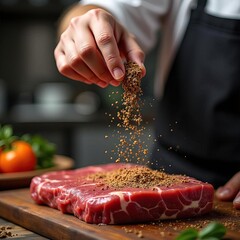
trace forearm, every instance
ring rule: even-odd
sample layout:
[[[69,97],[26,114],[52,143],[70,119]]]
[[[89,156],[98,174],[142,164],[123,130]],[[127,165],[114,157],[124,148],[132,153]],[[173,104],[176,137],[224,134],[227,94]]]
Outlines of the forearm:
[[[67,28],[72,18],[83,15],[83,14],[92,9],[95,9],[100,7],[96,5],[87,5],[75,4],[68,9],[65,12],[62,16],[59,21],[58,32],[58,36],[60,36]]]

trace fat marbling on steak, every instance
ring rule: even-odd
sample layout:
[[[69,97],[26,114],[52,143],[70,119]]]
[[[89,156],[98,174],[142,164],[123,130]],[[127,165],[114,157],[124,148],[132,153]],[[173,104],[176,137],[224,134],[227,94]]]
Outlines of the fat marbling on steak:
[[[186,176],[176,175],[173,177],[168,185],[155,184],[155,187],[144,185],[140,187],[132,183],[127,183],[130,185],[115,186],[110,182],[104,181],[104,174],[108,174],[121,169],[132,170],[137,165],[129,164],[112,163],[103,165],[85,167],[74,170],[60,171],[53,172],[42,175],[33,178],[30,187],[32,197],[36,203],[48,205],[53,208],[58,209],[64,213],[69,213],[73,214],[82,220],[88,223],[118,224],[148,222],[163,219],[173,219],[191,217],[204,214],[212,210],[213,202],[214,190],[212,185]],[[113,177],[121,179],[121,174],[118,173]],[[137,181],[141,182],[144,177],[138,176]],[[181,182],[176,180],[181,178]]]

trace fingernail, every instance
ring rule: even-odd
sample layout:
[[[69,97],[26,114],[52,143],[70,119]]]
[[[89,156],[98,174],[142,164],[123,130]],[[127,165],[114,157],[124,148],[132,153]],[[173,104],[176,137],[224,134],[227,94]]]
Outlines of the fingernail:
[[[240,204],[240,196],[238,196],[234,199],[233,203],[236,204]]]
[[[219,190],[218,194],[220,198],[221,197],[229,197],[231,193],[231,190],[227,188],[222,188],[224,189]]]
[[[121,68],[120,68],[116,67],[118,68],[113,69],[113,74],[115,79],[117,80],[121,79],[124,75],[124,73]]]

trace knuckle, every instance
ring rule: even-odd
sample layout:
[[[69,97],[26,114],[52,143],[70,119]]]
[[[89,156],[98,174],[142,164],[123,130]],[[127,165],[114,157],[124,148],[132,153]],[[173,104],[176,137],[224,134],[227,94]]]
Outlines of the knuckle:
[[[103,9],[99,8],[94,8],[96,9],[92,9],[87,12],[91,18],[97,18],[97,19],[101,16],[102,16],[103,13],[106,13]]]
[[[117,56],[113,55],[109,55],[105,57],[105,62],[106,60],[107,65],[111,65],[112,66],[117,65],[118,61],[118,60]]]
[[[112,34],[106,32],[102,32],[96,39],[97,43],[101,46],[101,45],[105,45],[110,43],[112,42],[114,38]]]
[[[69,26],[73,28],[77,25],[79,21],[79,17],[73,17],[70,21]]]
[[[64,45],[65,45],[65,44],[68,40],[69,36],[68,38],[68,35],[66,31],[64,32],[60,35],[59,42],[60,43]]]
[[[91,16],[95,16],[99,14],[100,10],[101,9],[96,8],[95,10],[95,8],[90,10],[86,13],[89,14]]]
[[[69,66],[68,66],[64,64],[65,65],[61,64],[60,66],[60,64],[57,66],[60,73],[65,76],[68,76],[69,70]]]
[[[85,58],[92,55],[92,53],[93,55],[95,51],[95,47],[87,43],[82,45],[81,45],[78,50],[79,54],[82,58]]]
[[[74,55],[71,55],[69,58],[69,64],[70,66],[74,66],[78,63],[79,59],[78,56]]]
[[[68,35],[67,35],[66,31],[64,32],[60,35],[60,40],[65,40],[66,39]]]

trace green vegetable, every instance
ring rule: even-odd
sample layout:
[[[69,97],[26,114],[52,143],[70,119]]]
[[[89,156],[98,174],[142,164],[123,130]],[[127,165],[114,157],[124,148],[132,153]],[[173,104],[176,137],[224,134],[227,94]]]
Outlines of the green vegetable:
[[[195,229],[190,229],[192,228],[185,230],[182,232],[181,233],[176,239],[177,240],[196,240],[198,236],[198,231]]]
[[[13,131],[11,126],[10,125],[6,125],[2,126],[0,124],[0,148],[2,148],[7,149],[7,150],[11,148],[11,145],[13,141],[17,140],[17,137],[13,135]]]
[[[199,237],[200,239],[204,239],[215,238],[220,239],[224,236],[226,232],[226,228],[221,224],[216,222],[213,222],[199,232]]]
[[[183,231],[177,236],[176,240],[219,240],[223,238],[223,237],[226,233],[226,229],[224,225],[220,223],[214,222],[212,222],[200,231],[199,232],[196,230],[191,228]]]
[[[54,166],[54,165],[53,161],[56,150],[56,146],[52,143],[50,143],[50,142],[39,135],[36,135],[32,136],[28,134],[26,134],[21,137],[21,140],[28,142],[32,147],[35,154],[37,158],[37,168],[48,168]]]

